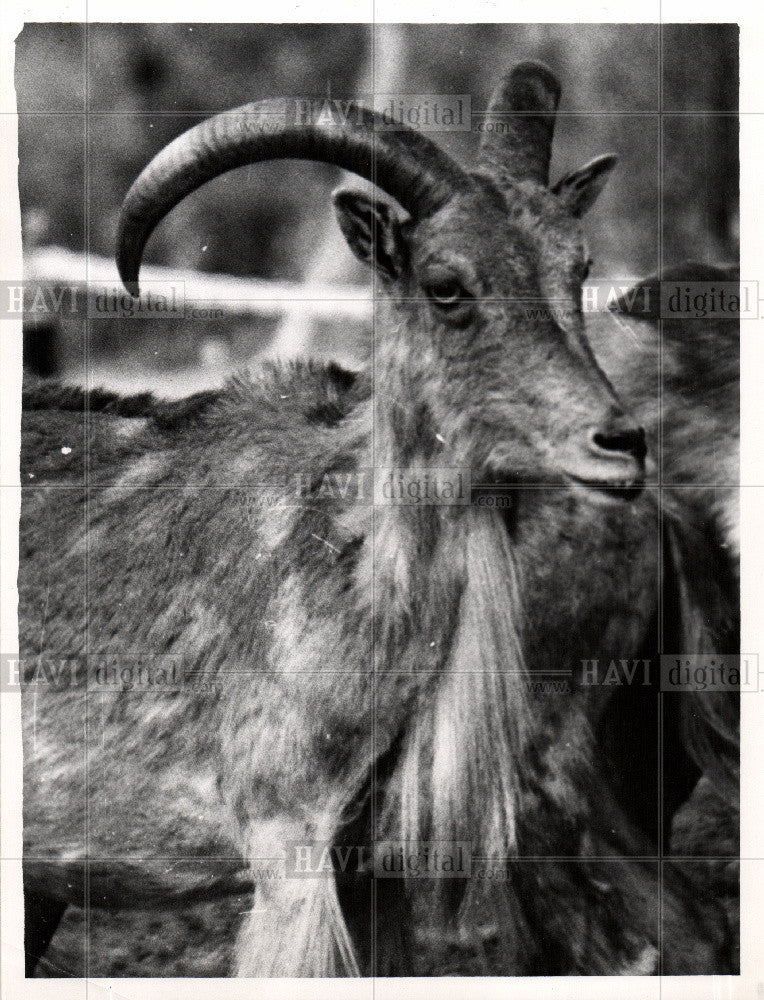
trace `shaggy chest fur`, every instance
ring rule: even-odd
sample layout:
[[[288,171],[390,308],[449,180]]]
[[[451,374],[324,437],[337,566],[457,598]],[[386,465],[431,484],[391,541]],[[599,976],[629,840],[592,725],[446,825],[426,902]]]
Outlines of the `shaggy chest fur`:
[[[638,865],[620,889],[597,861],[528,866],[525,856],[584,858],[624,847],[625,840],[608,844],[608,825],[620,807],[605,808],[594,733],[606,695],[581,683],[581,661],[607,662],[625,648],[643,649],[655,618],[660,542],[658,511],[648,494],[630,505],[596,501],[572,488],[514,489],[510,507],[377,505],[360,484],[373,468],[368,382],[337,369],[298,366],[177,404],[94,395],[87,420],[83,397],[45,388],[31,393],[25,423],[20,583],[21,654],[25,662],[25,831],[31,856],[44,846],[49,860],[26,866],[40,887],[82,885],[83,865],[108,857],[97,892],[107,906],[134,905],[136,898],[192,899],[195,894],[236,891],[269,859],[286,864],[290,844],[428,840],[469,842],[475,857],[505,868],[504,888],[479,880],[435,900],[447,923],[454,920],[500,945],[500,966],[518,971],[546,969],[541,953],[521,942],[554,937],[555,970],[592,971],[587,934],[600,934],[601,972],[638,965],[655,945],[647,913],[657,887]],[[353,970],[364,959],[365,883],[284,881],[257,889],[267,920],[252,918],[240,949],[249,972]],[[533,886],[551,874],[582,925],[573,937]],[[184,871],[158,863],[134,878],[149,843],[158,855],[200,858]],[[622,926],[619,900],[627,893],[644,900],[645,912]],[[400,941],[383,948],[385,968],[395,969]],[[272,935],[296,927],[287,951]],[[694,925],[677,902],[677,927]],[[593,794],[600,799],[600,819],[592,823]],[[608,914],[602,927],[591,929],[597,912]]]

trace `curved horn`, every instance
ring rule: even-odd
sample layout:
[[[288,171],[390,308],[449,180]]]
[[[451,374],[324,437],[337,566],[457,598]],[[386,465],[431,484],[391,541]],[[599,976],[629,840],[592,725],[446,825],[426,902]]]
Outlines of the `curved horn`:
[[[548,184],[552,137],[561,89],[557,79],[548,67],[538,62],[526,61],[515,66],[505,77],[494,93],[489,106],[486,121],[494,130],[484,130],[480,150],[480,162],[502,187],[514,180],[532,179],[545,186]]]
[[[242,165],[280,158],[308,159],[337,165],[369,180],[396,199],[415,218],[432,214],[458,191],[471,183],[465,171],[425,135],[397,126],[394,132],[379,114],[354,104],[340,107],[332,102],[320,102],[310,111],[291,99],[272,99],[242,106],[232,111],[216,115],[185,132],[157,154],[138,177],[125,197],[120,216],[117,240],[117,265],[124,284],[135,295],[143,249],[156,224],[183,198],[214,177]]]

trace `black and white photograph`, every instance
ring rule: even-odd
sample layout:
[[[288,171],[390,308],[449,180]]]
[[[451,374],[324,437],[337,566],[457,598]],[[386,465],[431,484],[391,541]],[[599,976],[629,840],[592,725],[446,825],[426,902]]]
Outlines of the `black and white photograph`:
[[[753,224],[741,208],[741,120],[757,113],[740,97],[745,29],[720,6],[717,20],[511,23],[417,21],[285,22],[183,21],[61,20],[23,17],[6,44],[5,128],[17,128],[17,150],[3,140],[8,219],[0,297],[4,379],[2,697],[3,719],[3,997],[276,996],[266,980],[318,980],[314,995],[335,996],[336,979],[364,978],[376,992],[421,978],[427,994],[478,996],[487,980],[513,995],[594,996],[595,977],[619,977],[608,997],[752,998],[764,990],[758,938],[740,894],[761,881],[756,829],[741,837],[741,711],[758,712],[757,586],[764,564],[740,507],[758,500],[764,469],[741,470],[741,342],[760,337],[758,275],[740,250]],[[225,978],[239,981],[233,992],[194,992]],[[743,416],[762,428],[755,397]],[[754,431],[742,451],[759,451]]]

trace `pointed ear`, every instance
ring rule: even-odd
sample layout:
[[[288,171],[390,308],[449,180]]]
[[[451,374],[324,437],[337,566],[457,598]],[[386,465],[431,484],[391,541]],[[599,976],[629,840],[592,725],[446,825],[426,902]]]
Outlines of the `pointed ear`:
[[[339,226],[352,252],[362,262],[375,267],[384,280],[395,280],[402,273],[404,262],[404,246],[400,224],[391,205],[355,190],[340,189],[333,193],[332,198]]]
[[[555,184],[552,190],[561,200],[575,218],[579,218],[585,214],[597,199],[618,159],[615,154],[605,154],[594,159],[583,167],[568,174]]]

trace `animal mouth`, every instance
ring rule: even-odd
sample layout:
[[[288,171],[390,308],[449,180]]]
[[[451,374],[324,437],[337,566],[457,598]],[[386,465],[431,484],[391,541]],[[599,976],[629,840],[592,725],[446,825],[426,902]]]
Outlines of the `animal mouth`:
[[[516,472],[490,470],[484,472],[480,483],[473,483],[472,490],[473,503],[477,498],[492,497],[493,505],[512,507],[518,490],[542,486],[552,489],[573,485],[580,489],[620,501],[633,501],[642,494],[645,484],[645,475],[625,475],[621,478],[611,476],[607,478],[582,477],[565,470],[562,476],[550,476],[546,482],[538,474],[525,476]],[[479,504],[489,506],[491,502],[485,503],[478,499]]]
[[[568,479],[575,484],[584,488],[617,500],[632,501],[641,495],[644,489],[645,482],[644,478],[617,480],[602,480],[582,478],[566,473]]]

